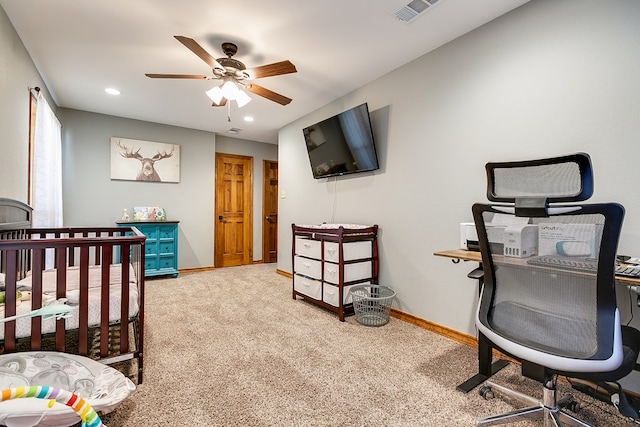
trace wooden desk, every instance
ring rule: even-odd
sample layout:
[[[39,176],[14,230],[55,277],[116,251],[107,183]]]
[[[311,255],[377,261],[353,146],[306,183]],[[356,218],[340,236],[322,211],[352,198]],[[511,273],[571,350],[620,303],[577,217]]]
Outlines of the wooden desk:
[[[508,365],[508,361],[501,359],[492,364],[493,347],[492,343],[480,333],[478,335],[478,373],[458,386],[457,389],[466,393],[470,391],[504,367]],[[477,279],[480,292],[483,282],[482,274],[477,271],[482,269],[482,260],[480,252],[461,249],[454,249],[435,252],[434,255],[449,258],[455,260],[460,260],[478,262],[479,266],[470,273],[468,277]],[[622,276],[616,276],[616,283],[625,286],[640,286],[640,278],[634,278]],[[538,376],[540,370],[535,366],[523,362],[523,374],[530,377],[534,378]]]
[[[439,256],[462,260],[467,261],[471,261],[480,262],[482,261],[480,252],[476,251],[470,251],[462,249],[455,249],[449,250],[435,252],[434,255]]]
[[[447,250],[435,252],[434,255],[453,259],[467,261],[473,261],[481,263],[482,261],[480,252],[461,249],[454,249],[452,250]],[[627,286],[640,286],[640,278],[623,276],[616,275],[615,278],[617,284]],[[512,262],[518,262],[512,260],[519,260],[516,258],[511,258]]]

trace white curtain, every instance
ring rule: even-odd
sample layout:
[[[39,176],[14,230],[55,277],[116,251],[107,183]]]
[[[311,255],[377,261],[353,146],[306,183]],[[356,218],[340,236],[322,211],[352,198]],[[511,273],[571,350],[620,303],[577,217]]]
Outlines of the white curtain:
[[[32,174],[32,187],[33,227],[61,227],[63,219],[62,204],[62,156],[61,125],[43,95],[39,92],[37,98],[34,138]]]

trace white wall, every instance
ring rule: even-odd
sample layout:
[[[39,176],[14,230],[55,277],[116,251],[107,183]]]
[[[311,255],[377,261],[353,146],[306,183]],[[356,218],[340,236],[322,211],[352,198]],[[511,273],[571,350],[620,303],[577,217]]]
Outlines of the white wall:
[[[592,156],[596,182],[593,201],[619,201],[628,209],[619,252],[640,256],[640,200],[633,184],[640,182],[640,119],[640,2],[632,0],[599,1],[537,0],[528,3],[494,21],[288,125],[279,131],[279,187],[287,196],[280,199],[278,269],[291,272],[291,223],[377,223],[380,227],[381,282],[397,290],[402,311],[474,335],[473,314],[477,296],[475,282],[465,277],[475,266],[469,263],[453,264],[450,260],[433,256],[435,251],[459,247],[459,222],[471,221],[471,205],[486,198],[484,166],[487,161],[522,160],[585,151]],[[374,173],[326,180],[313,180],[302,134],[302,128],[364,101],[370,106],[382,169]],[[623,307],[623,317],[628,318],[630,309]]]
[[[223,136],[208,132],[64,108],[59,108],[59,114],[63,124],[63,175],[64,225],[71,226],[110,225],[121,218],[123,209],[128,208],[130,213],[134,206],[161,206],[167,211],[167,219],[180,221],[179,234],[178,267],[182,269],[214,266],[214,227],[217,222],[214,213],[215,153],[220,152],[250,156],[254,158],[253,176],[254,222],[253,228],[254,260],[261,261],[262,175],[262,159],[276,160],[278,147],[274,145]],[[110,140],[112,136],[180,145],[180,183],[162,183],[110,180]]]
[[[28,167],[29,105],[30,101],[29,88],[40,87],[54,112],[56,108],[45,85],[23,44],[2,8],[0,7],[0,154],[0,197],[16,199],[27,203],[28,181]]]
[[[128,207],[130,215],[134,206],[160,206],[166,210],[168,220],[179,220],[179,229],[178,265],[179,269],[213,266],[213,220],[214,196],[213,191],[216,137],[214,133],[69,109],[59,108],[60,118],[63,124],[63,194],[64,226],[77,226],[112,225],[122,217],[123,209]],[[180,183],[164,183],[110,180],[110,140],[111,136],[180,145]]]

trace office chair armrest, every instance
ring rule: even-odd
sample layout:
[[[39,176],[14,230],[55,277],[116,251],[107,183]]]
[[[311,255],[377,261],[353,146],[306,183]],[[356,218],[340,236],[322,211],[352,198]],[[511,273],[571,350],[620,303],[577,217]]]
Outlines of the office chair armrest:
[[[484,278],[484,272],[482,268],[477,268],[468,273],[467,277],[472,279],[481,280]]]

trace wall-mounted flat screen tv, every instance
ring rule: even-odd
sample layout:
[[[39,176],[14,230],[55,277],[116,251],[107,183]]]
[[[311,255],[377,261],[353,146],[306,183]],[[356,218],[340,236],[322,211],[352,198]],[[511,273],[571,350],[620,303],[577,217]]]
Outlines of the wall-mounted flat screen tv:
[[[375,170],[379,169],[379,165],[374,140],[368,107],[366,103],[364,103],[303,129],[304,137],[314,178],[321,178]]]

